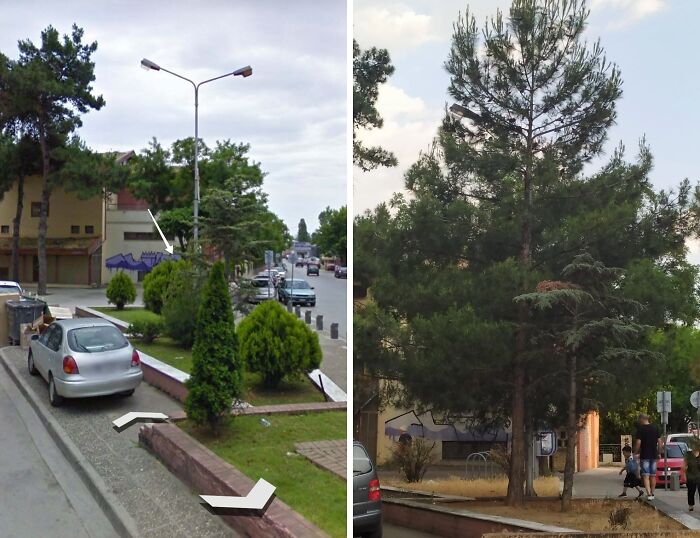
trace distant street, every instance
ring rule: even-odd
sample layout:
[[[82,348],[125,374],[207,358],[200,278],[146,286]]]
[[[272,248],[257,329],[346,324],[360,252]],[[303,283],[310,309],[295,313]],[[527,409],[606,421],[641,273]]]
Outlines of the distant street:
[[[317,299],[316,308],[310,308],[312,316],[323,315],[324,319],[324,329],[329,330],[330,324],[334,322],[339,323],[339,335],[343,338],[347,338],[347,291],[348,279],[336,279],[333,272],[321,269],[319,276],[306,276],[306,267],[294,267],[294,278],[306,279],[315,289]],[[291,264],[287,263],[288,277],[291,278]],[[308,308],[302,307],[302,311]]]

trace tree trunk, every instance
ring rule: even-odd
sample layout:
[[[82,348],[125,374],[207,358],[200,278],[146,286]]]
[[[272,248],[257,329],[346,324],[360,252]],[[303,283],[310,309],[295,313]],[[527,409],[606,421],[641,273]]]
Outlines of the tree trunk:
[[[575,459],[577,440],[578,425],[576,373],[577,363],[576,357],[573,353],[568,359],[568,402],[568,410],[566,431],[567,433],[567,443],[566,458],[564,474],[564,484],[561,502],[561,509],[565,512],[571,510],[571,503],[573,487],[575,467]]]
[[[526,431],[526,474],[525,497],[538,497],[534,487],[534,480],[536,477],[536,463],[534,451],[535,451],[534,443],[536,432],[534,426],[529,426]]]
[[[47,289],[47,272],[46,243],[48,208],[50,193],[49,174],[50,170],[49,149],[47,143],[46,136],[43,126],[39,128],[39,139],[41,148],[43,167],[42,166],[43,178],[43,185],[42,190],[38,234],[38,270],[39,274],[38,283],[38,295],[46,295]]]
[[[513,368],[512,420],[512,438],[509,480],[507,495],[507,505],[512,506],[520,506],[524,503],[525,463],[525,410],[526,388],[526,368],[524,355],[527,350],[527,325],[529,317],[528,307],[523,301],[518,308],[518,325],[516,335],[516,344]],[[525,160],[525,165],[523,189],[523,214],[521,230],[520,261],[523,268],[521,287],[524,292],[527,285],[526,278],[526,271],[531,264],[531,244],[532,236],[530,219],[533,148],[533,105],[534,93],[530,95],[530,111]]]
[[[12,279],[17,282],[20,282],[21,278],[19,264],[20,266],[20,256],[19,252],[20,246],[20,227],[23,210],[24,186],[24,176],[23,172],[20,172],[18,179],[17,201],[16,210],[16,215],[13,221],[13,235],[11,255],[11,263]]]

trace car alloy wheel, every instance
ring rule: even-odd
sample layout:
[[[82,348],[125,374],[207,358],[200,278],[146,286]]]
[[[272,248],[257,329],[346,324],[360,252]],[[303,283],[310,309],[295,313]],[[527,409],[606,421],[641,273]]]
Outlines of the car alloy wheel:
[[[28,356],[28,369],[29,373],[33,376],[37,375],[38,372],[35,366],[32,352],[30,349]]]
[[[56,407],[60,406],[63,402],[63,397],[59,395],[56,391],[55,383],[54,379],[52,375],[50,375],[49,382],[49,394],[50,402],[52,406]]]

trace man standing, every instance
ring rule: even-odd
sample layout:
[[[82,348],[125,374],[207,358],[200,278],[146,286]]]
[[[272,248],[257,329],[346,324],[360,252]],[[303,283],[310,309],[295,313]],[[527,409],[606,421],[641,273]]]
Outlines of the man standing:
[[[658,429],[655,425],[649,423],[649,416],[641,413],[635,437],[635,457],[639,459],[641,473],[648,500],[654,500],[654,494],[656,483],[657,460],[662,444]]]

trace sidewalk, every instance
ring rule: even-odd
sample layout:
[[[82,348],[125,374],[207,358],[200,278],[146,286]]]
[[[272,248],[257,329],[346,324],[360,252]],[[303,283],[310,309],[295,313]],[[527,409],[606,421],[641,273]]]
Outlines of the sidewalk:
[[[574,481],[574,497],[615,498],[622,492],[623,477],[619,475],[620,467],[603,467],[581,473],[576,473]],[[655,506],[692,529],[700,530],[700,505],[696,505],[696,512],[688,513],[687,498],[687,491],[684,487],[679,491],[666,490],[657,487],[654,501],[647,501],[651,505]],[[629,498],[634,498],[637,494],[628,489]]]
[[[0,452],[2,456],[0,463],[0,536],[46,536],[80,538],[96,537],[117,538],[118,534],[103,511],[94,500],[83,483],[50,437],[44,430],[39,418],[16,387],[4,368],[0,367],[0,421],[2,428],[0,439]]]
[[[224,524],[218,516],[211,514],[201,506],[198,494],[207,492],[192,492],[152,455],[138,444],[138,424],[118,434],[112,427],[111,421],[130,411],[146,411],[170,413],[181,409],[180,404],[143,382],[132,397],[115,396],[68,400],[59,408],[51,407],[48,401],[46,382],[39,376],[29,376],[26,366],[26,352],[17,347],[0,348],[0,358],[27,389],[31,398],[79,449],[83,461],[93,469],[115,498],[121,509],[125,509],[142,538],[160,537],[177,538],[194,536],[206,538],[238,536],[235,532]],[[1,372],[6,372],[4,367],[0,367]]]

